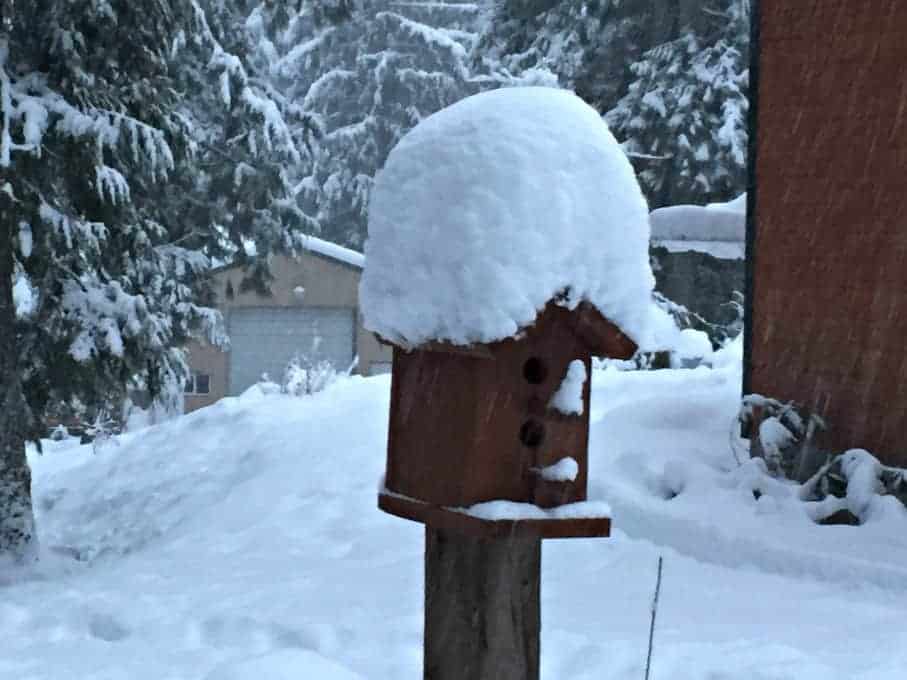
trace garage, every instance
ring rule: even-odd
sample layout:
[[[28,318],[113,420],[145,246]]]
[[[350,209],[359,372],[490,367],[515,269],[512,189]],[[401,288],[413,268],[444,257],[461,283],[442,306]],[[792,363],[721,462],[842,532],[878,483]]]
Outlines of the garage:
[[[231,309],[228,316],[228,328],[231,341],[229,364],[228,395],[236,396],[260,380],[266,372],[270,379],[279,382],[289,361],[298,354],[315,361],[327,360],[339,371],[347,371],[355,355],[355,309],[340,307],[244,307]]]
[[[231,347],[219,347],[200,337],[187,344],[190,373],[184,386],[183,402],[185,413],[206,407],[227,396],[237,396],[260,380],[264,372],[275,382],[282,380],[287,363],[298,353],[316,361],[327,360],[339,371],[346,371],[358,356],[356,373],[371,375],[389,370],[392,351],[364,328],[358,310],[358,291],[364,260],[362,254],[307,236],[304,250],[295,256],[275,255],[268,261],[272,277],[265,289],[247,285],[247,272],[239,265],[225,266],[212,271],[209,282],[215,305],[222,315]]]

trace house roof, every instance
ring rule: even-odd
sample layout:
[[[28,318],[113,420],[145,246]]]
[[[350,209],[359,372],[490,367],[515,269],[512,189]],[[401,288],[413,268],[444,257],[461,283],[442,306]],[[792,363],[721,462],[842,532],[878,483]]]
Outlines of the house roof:
[[[651,238],[656,241],[677,241],[681,240],[700,241],[743,242],[745,238],[745,230],[746,212],[727,208],[726,204],[709,206],[679,205],[656,209],[650,213]]]
[[[365,262],[365,258],[363,254],[331,242],[312,236],[307,235],[302,237],[303,250],[348,265],[357,269],[363,269]],[[212,268],[209,273],[217,273],[241,266],[236,263],[229,263]],[[250,244],[253,251],[254,251],[254,244]],[[250,248],[246,247],[248,253]]]
[[[365,258],[363,254],[328,241],[323,240],[313,236],[305,236],[303,239],[303,247],[307,250],[345,263],[360,269],[364,268]]]

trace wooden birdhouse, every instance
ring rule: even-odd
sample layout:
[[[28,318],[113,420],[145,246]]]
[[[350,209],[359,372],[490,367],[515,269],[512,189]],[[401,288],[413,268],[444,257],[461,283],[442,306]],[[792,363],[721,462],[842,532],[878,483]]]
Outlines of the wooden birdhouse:
[[[431,342],[410,351],[394,347],[386,479],[378,504],[384,511],[438,528],[449,528],[485,537],[520,531],[544,538],[609,535],[610,521],[607,517],[586,516],[581,512],[548,513],[543,511],[585,501],[587,487],[591,356],[629,359],[637,349],[633,341],[586,302],[571,310],[552,302],[539,314],[534,324],[516,337],[488,344],[463,347]],[[493,501],[518,503],[538,512],[516,517],[500,517],[488,512],[475,514],[469,508]]]

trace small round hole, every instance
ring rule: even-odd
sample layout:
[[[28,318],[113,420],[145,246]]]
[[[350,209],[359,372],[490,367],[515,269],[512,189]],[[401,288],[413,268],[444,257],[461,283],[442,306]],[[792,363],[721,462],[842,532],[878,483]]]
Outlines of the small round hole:
[[[521,442],[526,446],[532,448],[536,448],[544,441],[545,435],[545,426],[537,420],[529,419],[521,426],[519,436]]]
[[[527,382],[537,385],[543,383],[547,376],[547,368],[542,360],[536,357],[532,357],[525,362],[523,368],[523,375]]]

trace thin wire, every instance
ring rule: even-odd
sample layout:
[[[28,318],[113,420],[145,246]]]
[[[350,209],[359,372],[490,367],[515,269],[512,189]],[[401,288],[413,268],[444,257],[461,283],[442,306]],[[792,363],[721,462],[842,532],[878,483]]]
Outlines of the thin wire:
[[[658,560],[657,577],[655,592],[652,604],[647,658],[645,672],[645,680],[649,680],[653,647],[654,634],[656,618],[662,575],[663,556],[659,556]]]

